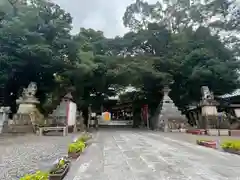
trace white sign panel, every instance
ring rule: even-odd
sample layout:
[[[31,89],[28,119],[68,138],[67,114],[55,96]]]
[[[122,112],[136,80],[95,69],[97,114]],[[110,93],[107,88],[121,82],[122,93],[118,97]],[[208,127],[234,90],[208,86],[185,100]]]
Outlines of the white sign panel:
[[[236,117],[240,117],[240,109],[238,108],[236,109],[234,109]]]
[[[77,108],[76,103],[70,102],[68,103],[67,114],[67,120],[68,126],[72,126],[76,124],[76,120]]]

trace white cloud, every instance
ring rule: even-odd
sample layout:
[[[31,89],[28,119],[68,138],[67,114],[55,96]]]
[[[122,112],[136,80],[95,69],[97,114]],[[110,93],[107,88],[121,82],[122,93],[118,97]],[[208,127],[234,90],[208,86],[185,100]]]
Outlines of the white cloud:
[[[105,33],[105,36],[109,37],[113,37],[117,35],[122,35],[128,31],[123,25],[122,20],[123,15],[127,6],[136,0],[90,0],[86,1],[80,0],[51,0],[56,3],[57,3],[64,9],[72,15],[73,19],[73,33],[77,33],[80,27],[91,28],[101,30]],[[152,3],[157,1],[155,0],[147,0]]]
[[[123,26],[122,21],[122,17],[127,6],[129,4],[133,1],[131,0],[120,0],[122,1],[116,0],[90,0],[86,1],[74,0],[52,0],[56,3],[57,3],[68,12],[70,12],[73,18],[73,26],[74,24],[73,32],[77,32],[78,31],[80,27],[91,28],[100,30],[104,31],[105,35],[108,37],[112,37],[118,35],[122,35],[128,30]]]

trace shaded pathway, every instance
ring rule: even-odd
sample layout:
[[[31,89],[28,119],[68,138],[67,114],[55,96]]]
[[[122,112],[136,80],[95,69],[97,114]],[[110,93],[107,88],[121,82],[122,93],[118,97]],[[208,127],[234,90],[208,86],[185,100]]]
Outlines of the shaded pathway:
[[[240,177],[240,173],[239,169],[240,163],[240,157],[235,155],[228,154],[211,149],[202,147],[189,143],[184,140],[175,139],[167,134],[158,132],[156,133],[151,132],[129,131],[123,131],[114,129],[116,130],[102,130],[96,134],[96,142],[81,156],[65,179],[68,180],[123,180],[160,180],[174,179],[183,180],[191,179],[194,180],[235,180]]]

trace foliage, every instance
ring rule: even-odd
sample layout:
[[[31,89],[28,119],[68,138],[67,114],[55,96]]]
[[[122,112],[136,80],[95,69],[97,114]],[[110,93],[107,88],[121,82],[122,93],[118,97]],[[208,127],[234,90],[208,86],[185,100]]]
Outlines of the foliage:
[[[64,158],[62,158],[56,163],[58,164],[55,164],[53,168],[51,170],[49,174],[51,175],[52,174],[59,174],[63,173],[65,169],[66,169],[70,162],[70,161]]]
[[[77,140],[79,141],[74,142],[70,144],[69,144],[68,148],[68,152],[70,153],[74,153],[83,152],[83,151],[85,147],[85,143],[83,141]]]
[[[76,142],[84,142],[85,143],[92,138],[91,135],[85,133],[79,137]]]
[[[35,172],[37,173],[32,174],[28,174],[21,178],[19,179],[22,180],[48,180],[49,173],[44,172],[40,171]]]
[[[239,86],[238,75],[239,62],[231,50],[227,48],[220,40],[220,37],[211,35],[210,30],[204,27],[200,27],[196,30],[190,28],[176,34],[172,33],[164,27],[162,27],[156,24],[149,24],[147,29],[136,32],[132,32],[125,35],[122,40],[130,43],[124,45],[128,47],[124,55],[135,54],[134,66],[131,66],[132,77],[132,85],[138,88],[142,93],[137,93],[147,99],[155,100],[155,97],[161,97],[161,90],[164,84],[168,84],[172,81],[175,82],[171,85],[172,91],[170,95],[178,106],[184,108],[192,102],[198,101],[201,97],[200,90],[201,86],[206,85],[217,95],[226,94],[224,93],[231,92]]]
[[[199,139],[195,142],[200,145],[201,145],[205,142],[215,142],[213,140]]]
[[[0,84],[5,84],[5,88],[9,93],[12,92],[12,97],[5,96],[4,99],[6,105],[12,105],[12,99],[16,99],[19,94],[19,90],[31,81],[35,81],[38,85],[39,88],[38,93],[40,100],[45,100],[45,93],[53,90],[57,86],[53,74],[61,71],[70,63],[63,61],[64,54],[65,55],[71,54],[70,49],[72,44],[70,32],[71,28],[71,16],[63,11],[59,6],[50,2],[42,0],[34,0],[27,3],[20,1],[12,6],[18,11],[12,14],[12,13],[6,14],[0,25],[0,36],[1,66],[1,75],[2,73]]]
[[[125,26],[130,28],[134,31],[123,36],[131,40],[129,50],[140,55],[147,54],[149,58],[154,57],[155,61],[154,68],[161,73],[167,74],[169,80],[173,80],[172,91],[170,94],[178,106],[184,108],[190,103],[200,100],[200,86],[207,85],[217,95],[224,94],[232,91],[239,86],[238,75],[239,62],[236,57],[237,51],[235,48],[239,41],[237,34],[232,32],[239,32],[238,23],[233,14],[239,12],[239,5],[234,1],[220,1],[216,0],[203,3],[200,1],[164,1],[151,4],[140,0],[136,0],[135,2],[128,6],[123,18]],[[146,82],[154,82],[152,78]],[[160,84],[164,84],[163,80]],[[224,36],[223,33],[228,35]],[[217,17],[223,17],[218,19]]]
[[[74,87],[73,95],[78,107],[85,108],[91,103],[93,109],[99,109],[105,100],[116,94],[130,84],[135,87],[138,91],[125,95],[124,99],[132,100],[138,108],[142,103],[149,104],[149,109],[155,109],[162,97],[161,89],[167,84],[171,84],[171,90],[170,95],[179,108],[184,109],[191,103],[200,100],[200,86],[207,85],[217,95],[228,93],[239,87],[239,62],[237,57],[240,53],[239,39],[236,35],[239,31],[239,6],[233,1],[217,0],[209,1],[204,4],[199,1],[190,2],[177,0],[164,1],[165,6],[161,3],[151,4],[138,0],[127,7],[123,18],[125,26],[133,30],[122,37],[106,38],[102,32],[92,29],[81,28],[78,34],[70,35],[72,19],[70,15],[54,3],[44,0],[33,0],[28,2],[20,1],[0,4],[0,88],[3,87],[4,94],[3,98],[4,104],[12,106],[13,113],[16,105],[15,101],[21,90],[31,81],[35,81],[39,88],[37,95],[41,102],[41,110],[46,114],[53,110],[70,87]]]
[[[141,0],[137,0],[128,6],[124,15],[123,19],[124,25],[135,30],[143,29],[147,26],[149,22],[156,22],[161,25],[167,26],[168,29],[176,33],[182,31],[183,29],[195,26],[203,26],[212,28],[218,34],[220,30],[231,31],[239,31],[239,19],[236,18],[239,16],[239,8],[238,4],[236,0],[228,0],[198,1],[193,1],[187,0],[183,1],[179,0],[159,1],[150,4]]]
[[[240,141],[238,140],[230,140],[223,142],[221,145],[222,148],[224,149],[228,149],[238,151],[240,151]]]
[[[197,142],[206,142],[210,140],[202,139],[198,139]]]

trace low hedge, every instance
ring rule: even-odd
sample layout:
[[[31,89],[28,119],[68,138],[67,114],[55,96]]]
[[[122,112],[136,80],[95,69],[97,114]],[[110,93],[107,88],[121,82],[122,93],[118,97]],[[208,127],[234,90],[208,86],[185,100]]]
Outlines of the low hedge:
[[[72,153],[83,152],[85,148],[85,143],[82,141],[75,141],[77,142],[72,142],[74,143],[69,144],[68,148],[68,152]]]
[[[38,171],[32,174],[27,174],[20,178],[20,180],[49,180],[51,174],[54,174],[54,171],[56,174],[56,172],[66,165],[66,163],[69,163],[69,161],[64,159],[61,159],[58,163],[56,167],[49,172]],[[76,141],[68,145],[68,153],[79,153],[83,152],[86,147],[87,143],[87,141],[91,139],[92,137],[90,134],[86,133],[85,133],[75,140]]]
[[[228,140],[224,142],[221,144],[222,149],[223,148],[224,149],[228,149],[238,151],[240,151],[240,140]]]
[[[80,136],[77,140],[77,141],[81,141],[85,143],[93,137],[89,134],[85,133],[84,134]]]
[[[86,133],[82,135],[73,142],[74,143],[69,144],[68,148],[68,152],[71,153],[83,152],[83,151],[86,147],[88,139],[89,141],[92,138],[91,135],[90,135]]]
[[[48,180],[49,178],[49,173],[40,171],[35,172],[37,173],[31,174],[27,174],[23,177],[20,178],[20,180]]]

